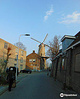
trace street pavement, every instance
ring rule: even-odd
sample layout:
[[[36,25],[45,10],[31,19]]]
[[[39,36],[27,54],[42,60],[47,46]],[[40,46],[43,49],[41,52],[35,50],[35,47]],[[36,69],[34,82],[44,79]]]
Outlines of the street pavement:
[[[20,82],[18,83],[17,84],[16,88],[13,88],[11,92],[9,92],[7,91],[0,96],[0,99],[61,99],[60,94],[61,93],[65,93],[65,94],[70,92],[71,93],[70,91],[66,91],[62,90],[62,83],[61,83],[57,81],[53,81],[55,80],[51,77],[47,76],[47,73],[45,72],[40,72],[42,73],[38,73],[26,74],[28,75],[21,79],[20,77]],[[61,98],[66,99],[80,99],[80,97],[76,96],[78,97],[65,97],[67,96]]]
[[[0,85],[0,95],[4,93],[4,92],[8,90],[8,85]],[[17,80],[17,83],[22,79],[27,76],[29,75],[21,73],[20,73]]]

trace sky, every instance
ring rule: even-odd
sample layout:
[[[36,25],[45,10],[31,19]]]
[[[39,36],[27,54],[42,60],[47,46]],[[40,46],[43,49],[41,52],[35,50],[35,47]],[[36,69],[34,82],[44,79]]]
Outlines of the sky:
[[[80,0],[0,0],[0,38],[1,38],[12,44],[14,44],[18,42],[19,40],[19,36],[22,34],[30,34],[30,36],[21,36],[20,38],[20,42],[21,42],[25,45],[27,53],[28,56],[34,49],[37,54],[38,51],[38,47],[39,43],[32,40],[31,37],[32,37],[37,40],[41,42],[43,41],[47,33],[48,33],[48,35],[44,43],[46,44],[53,39],[55,35],[63,37],[65,35],[70,35],[74,36],[76,34],[80,31]],[[46,50],[47,52],[47,47]]]

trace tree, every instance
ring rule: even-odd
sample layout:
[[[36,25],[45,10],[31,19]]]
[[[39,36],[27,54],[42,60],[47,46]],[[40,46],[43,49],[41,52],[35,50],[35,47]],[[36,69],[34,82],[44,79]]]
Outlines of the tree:
[[[61,45],[60,40],[60,36],[54,36],[53,40],[51,41],[49,41],[49,46],[50,46],[47,52],[48,56],[49,54],[50,60],[51,60],[55,58],[59,52],[60,47]]]
[[[4,59],[0,59],[0,75],[2,71],[2,68],[4,71],[5,64],[5,60]]]
[[[5,72],[6,70],[7,65],[9,58],[9,57],[12,53],[11,54],[12,46],[10,45],[6,48],[6,52],[2,52],[7,56],[5,58],[4,55],[2,59],[0,59],[0,72]]]
[[[5,61],[4,71],[6,71],[6,67],[9,59],[10,54],[11,55],[10,51],[12,50],[10,46],[7,48],[7,57]]]
[[[6,64],[4,59],[0,59],[0,76],[1,76],[0,80],[0,84],[3,84],[1,85],[6,84],[7,84],[6,80],[7,76],[7,73],[5,71],[7,70],[5,68]]]
[[[26,51],[26,47],[22,44],[24,43],[18,42],[14,44],[16,46]]]

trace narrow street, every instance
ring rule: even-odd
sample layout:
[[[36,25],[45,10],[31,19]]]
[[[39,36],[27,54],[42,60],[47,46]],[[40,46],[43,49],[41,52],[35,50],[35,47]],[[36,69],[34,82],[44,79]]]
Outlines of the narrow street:
[[[60,94],[62,90],[61,90],[59,86],[55,84],[55,82],[52,77],[47,76],[47,73],[45,72],[41,72],[43,73],[37,73],[27,74],[29,75],[24,78],[18,83],[16,88],[13,88],[11,92],[6,91],[5,93],[0,96],[0,99],[61,99]],[[64,96],[64,99],[67,99],[67,97],[65,98]],[[75,99],[73,98],[75,97],[71,98],[71,99]]]

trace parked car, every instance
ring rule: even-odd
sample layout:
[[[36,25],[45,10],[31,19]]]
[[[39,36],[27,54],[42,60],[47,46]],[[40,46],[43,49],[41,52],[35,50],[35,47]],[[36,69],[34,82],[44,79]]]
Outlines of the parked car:
[[[32,71],[33,70],[28,69],[25,69],[20,71],[22,73],[30,73],[31,75]]]

